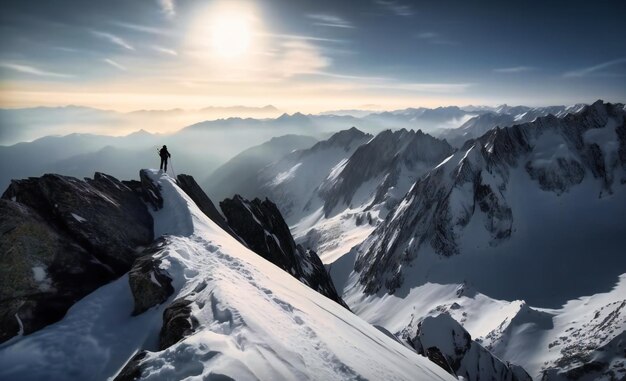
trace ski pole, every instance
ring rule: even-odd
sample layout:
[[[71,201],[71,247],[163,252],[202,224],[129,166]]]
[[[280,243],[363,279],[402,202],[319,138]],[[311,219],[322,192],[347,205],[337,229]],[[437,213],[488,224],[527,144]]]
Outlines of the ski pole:
[[[173,176],[174,174],[174,179],[176,179],[176,176],[175,171],[173,165],[173,161],[171,157],[170,158],[170,167],[172,171]]]

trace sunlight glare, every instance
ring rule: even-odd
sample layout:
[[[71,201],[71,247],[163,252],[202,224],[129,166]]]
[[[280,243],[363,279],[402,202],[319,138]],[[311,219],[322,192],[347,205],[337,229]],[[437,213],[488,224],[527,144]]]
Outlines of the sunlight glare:
[[[217,55],[226,58],[232,58],[241,56],[247,52],[249,48],[251,37],[250,23],[246,15],[229,11],[223,11],[215,16],[211,29],[211,44],[212,48]]]

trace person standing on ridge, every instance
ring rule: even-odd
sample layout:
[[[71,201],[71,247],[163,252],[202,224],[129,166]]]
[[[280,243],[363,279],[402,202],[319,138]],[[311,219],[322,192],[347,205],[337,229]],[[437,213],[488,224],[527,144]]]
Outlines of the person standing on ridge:
[[[164,146],[159,150],[159,155],[161,159],[160,168],[160,170],[165,170],[163,171],[167,172],[167,164],[168,160],[171,156],[171,155],[168,151],[166,145],[162,145]]]

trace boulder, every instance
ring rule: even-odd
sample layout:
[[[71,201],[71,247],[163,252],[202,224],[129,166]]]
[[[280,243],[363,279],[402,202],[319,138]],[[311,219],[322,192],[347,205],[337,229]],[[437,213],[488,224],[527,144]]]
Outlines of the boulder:
[[[409,342],[419,353],[426,356],[441,367],[453,375],[468,381],[490,380],[497,381],[533,381],[527,372],[520,367],[502,361],[478,343],[472,339],[471,335],[455,320],[447,312],[436,316],[428,316],[420,323],[414,336]]]
[[[0,324],[0,343],[20,334],[29,334],[61,319],[74,303],[94,290],[127,272],[136,258],[140,256],[144,246],[149,245],[153,239],[153,221],[144,203],[130,188],[114,178],[97,172],[94,178],[83,181],[70,177],[50,175],[12,182],[0,200]]]
[[[159,268],[161,261],[149,254],[136,260],[129,273],[129,284],[134,300],[134,306],[133,315],[138,315],[153,307],[163,303],[173,294],[174,290],[171,279],[165,270]],[[157,240],[149,251],[160,248],[164,243],[163,240]]]

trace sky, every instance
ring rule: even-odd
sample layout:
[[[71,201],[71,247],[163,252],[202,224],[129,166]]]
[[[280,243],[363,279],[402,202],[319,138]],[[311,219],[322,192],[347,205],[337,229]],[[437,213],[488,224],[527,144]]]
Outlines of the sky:
[[[119,111],[244,105],[257,107],[271,104],[284,111],[315,112],[338,109],[395,109],[418,106],[523,104],[533,106],[587,102],[598,100],[626,102],[626,1],[524,1],[290,0],[109,0],[105,1],[59,0],[2,0],[0,16],[0,108],[81,105]]]

